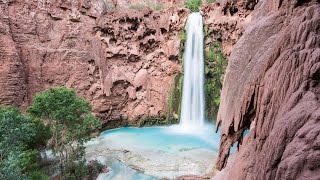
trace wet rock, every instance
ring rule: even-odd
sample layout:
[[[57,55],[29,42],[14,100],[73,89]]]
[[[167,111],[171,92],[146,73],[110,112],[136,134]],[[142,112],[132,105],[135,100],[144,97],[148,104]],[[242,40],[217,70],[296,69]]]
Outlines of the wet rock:
[[[243,35],[234,47],[230,56],[226,76],[225,76],[217,122],[221,127],[222,134],[217,167],[224,176],[217,175],[216,179],[319,179],[320,169],[318,163],[319,144],[320,90],[319,73],[320,65],[320,33],[319,29],[320,21],[320,4],[316,1],[260,1],[253,12],[252,21],[245,31]],[[234,156],[234,161],[228,161],[230,146],[236,142],[240,142],[239,151]],[[247,136],[243,139],[243,133],[245,129],[250,130]]]

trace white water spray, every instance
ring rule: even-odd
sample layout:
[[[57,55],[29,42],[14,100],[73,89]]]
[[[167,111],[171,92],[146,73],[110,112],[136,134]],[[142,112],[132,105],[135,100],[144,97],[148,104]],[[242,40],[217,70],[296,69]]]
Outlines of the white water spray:
[[[205,117],[204,116],[205,103],[204,96],[204,69],[203,46],[203,26],[202,17],[200,13],[193,13],[189,15],[186,26],[187,37],[186,46],[184,54],[184,79],[183,83],[182,104],[180,126],[184,129],[195,128],[203,126]]]

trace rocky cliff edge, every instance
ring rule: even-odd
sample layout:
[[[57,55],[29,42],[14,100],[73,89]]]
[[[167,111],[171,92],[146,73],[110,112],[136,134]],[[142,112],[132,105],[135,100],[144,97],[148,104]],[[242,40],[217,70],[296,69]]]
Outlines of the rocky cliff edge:
[[[222,91],[221,104],[219,109],[217,125],[220,126],[222,134],[218,160],[216,164],[218,169],[223,169],[214,179],[320,179],[320,173],[320,36],[320,6],[319,1],[310,0],[306,1],[271,0],[269,1],[261,1],[257,4],[253,13],[252,21],[234,47],[231,53]],[[239,142],[239,150],[229,162],[230,148],[235,142]],[[244,137],[244,130],[249,130],[248,135]]]

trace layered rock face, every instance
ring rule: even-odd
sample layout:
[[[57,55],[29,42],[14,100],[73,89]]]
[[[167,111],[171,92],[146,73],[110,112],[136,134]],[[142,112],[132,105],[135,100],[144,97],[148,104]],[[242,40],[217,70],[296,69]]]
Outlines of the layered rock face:
[[[8,15],[8,10],[5,5],[0,3],[0,63],[1,61],[0,68],[0,82],[1,86],[0,91],[0,100],[1,104],[13,104],[20,105],[26,100],[26,96],[27,92],[26,87],[24,67],[19,55],[18,50],[15,43],[12,38],[10,30],[10,21]]]
[[[65,86],[74,88],[80,96],[84,97],[91,102],[94,111],[104,122],[108,127],[123,125],[147,117],[165,117],[167,109],[167,97],[175,76],[179,73],[181,68],[178,60],[180,39],[179,35],[187,15],[186,11],[172,8],[163,12],[156,12],[149,10],[135,10],[125,9],[121,12],[109,12],[113,5],[103,0],[75,0],[63,1],[59,0],[45,1],[38,1],[13,0],[9,1],[0,1],[0,57],[1,61],[0,78],[0,105],[14,105],[24,107],[31,103],[33,96],[38,92],[56,86]]]
[[[158,6],[159,8],[170,7],[174,7],[172,6],[178,7],[176,6],[182,7],[184,3],[184,0],[107,0],[113,3],[113,5],[117,7],[118,8],[128,7],[138,5],[142,6],[146,6],[152,8],[152,6]]]
[[[218,160],[216,165],[218,169],[226,168],[217,175],[215,179],[320,179],[320,173],[320,5],[318,0],[302,1],[298,0],[294,1],[283,0],[285,1],[269,0],[271,1],[261,1],[256,5],[251,23],[233,49],[229,59],[229,63],[225,77],[217,123],[221,128],[222,134]],[[227,162],[230,148],[234,142],[240,142],[239,151],[231,158],[234,160]],[[243,138],[243,134],[245,130],[249,130],[249,134]]]

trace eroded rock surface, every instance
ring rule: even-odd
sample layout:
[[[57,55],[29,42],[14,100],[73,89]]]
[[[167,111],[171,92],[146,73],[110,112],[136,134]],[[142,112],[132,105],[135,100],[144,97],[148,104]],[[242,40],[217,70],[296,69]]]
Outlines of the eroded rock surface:
[[[215,179],[320,179],[320,173],[320,63],[320,2],[312,0],[308,1],[281,1],[271,0],[269,1],[261,1],[256,5],[252,21],[243,35],[234,47],[230,56],[222,94],[217,124],[221,126],[222,133],[219,157],[216,165],[218,169],[226,168]],[[231,145],[237,141],[242,144],[232,161],[227,162]],[[243,131],[250,128],[249,134],[243,139]]]
[[[246,0],[238,1],[222,0],[218,0],[214,3],[204,4],[201,9],[205,20],[205,33],[206,37],[205,46],[207,50],[213,41],[218,41],[222,42],[223,51],[228,57],[233,49],[233,47],[242,35],[247,26],[251,21],[251,13],[256,3],[256,0]]]
[[[14,105],[24,107],[31,103],[32,99],[36,93],[55,86],[65,86],[75,88],[78,95],[83,96],[91,102],[94,111],[104,122],[109,127],[124,125],[129,122],[135,123],[138,119],[148,117],[165,117],[167,109],[167,97],[174,77],[182,70],[178,61],[179,46],[180,44],[179,35],[187,15],[187,10],[173,8],[160,12],[148,10],[139,10],[123,9],[123,11],[111,12],[112,4],[102,0],[72,0],[66,1],[56,0],[46,1],[12,0],[10,1],[0,1],[0,57],[1,61],[0,78],[0,105]]]
[[[0,102],[4,104],[12,104],[21,105],[25,99],[26,95],[27,95],[25,79],[24,67],[18,53],[18,50],[15,43],[12,38],[10,31],[10,21],[8,15],[8,9],[3,6],[0,1],[0,82],[1,86],[0,91]]]

